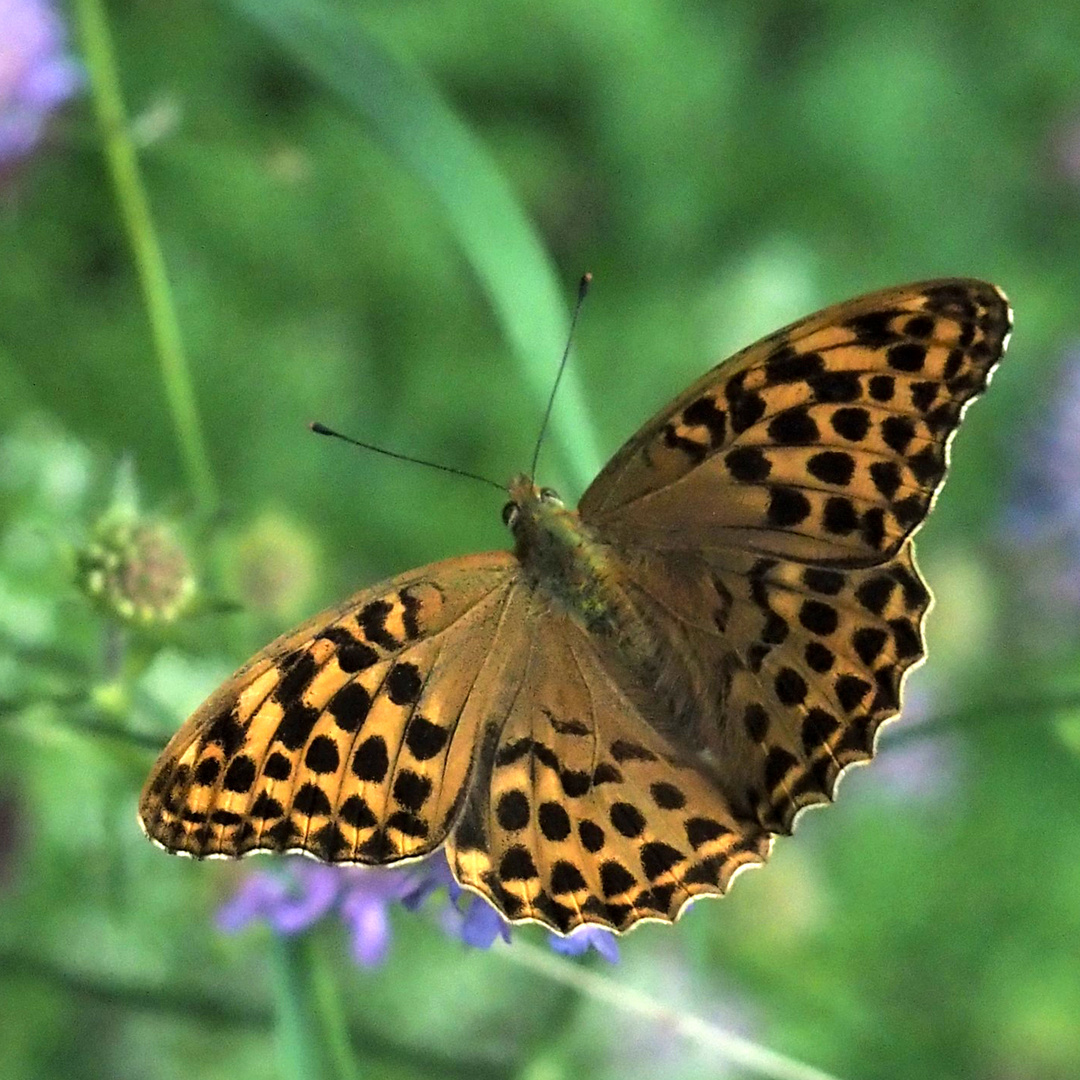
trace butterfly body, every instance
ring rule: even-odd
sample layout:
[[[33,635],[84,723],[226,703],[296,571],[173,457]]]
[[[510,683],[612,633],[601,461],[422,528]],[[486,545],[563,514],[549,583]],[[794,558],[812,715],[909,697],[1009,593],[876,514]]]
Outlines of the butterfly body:
[[[831,800],[843,770],[872,757],[877,730],[900,712],[902,681],[924,655],[923,622],[932,599],[915,566],[911,538],[932,505],[947,468],[949,444],[968,403],[983,390],[1007,343],[1011,315],[1001,291],[981,281],[949,279],[884,290],[822,311],[769,336],[707,373],[641,428],[602,470],[574,511],[524,475],[512,480],[505,515],[515,550],[448,559],[362,591],[267,646],[200,707],[169,743],[148,779],[139,807],[142,826],[163,848],[200,857],[230,857],[261,850],[302,852],[327,861],[378,864],[415,859],[443,846],[457,879],[514,920],[536,920],[562,933],[587,922],[622,930],[646,919],[673,921],[695,896],[724,893],[738,870],[765,861],[775,834],[789,833],[802,808]]]
[[[588,633],[608,664],[625,669],[624,684],[641,715],[672,744],[672,749],[685,760],[703,760],[723,709],[724,669],[705,649],[690,647],[686,627],[696,623],[714,637],[717,600],[704,567],[690,554],[648,556],[646,552],[615,551],[574,511],[566,508],[554,489],[537,487],[528,476],[517,476],[507,488],[512,500],[503,511],[515,540],[514,554],[520,563],[522,577],[540,605],[549,604]],[[635,577],[658,582],[679,613],[677,618],[667,617],[635,587]]]

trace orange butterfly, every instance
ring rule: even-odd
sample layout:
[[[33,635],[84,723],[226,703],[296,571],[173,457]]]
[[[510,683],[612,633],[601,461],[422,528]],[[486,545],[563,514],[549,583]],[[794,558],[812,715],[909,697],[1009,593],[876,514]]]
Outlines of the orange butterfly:
[[[197,857],[236,856],[253,851],[303,852],[330,862],[383,864],[418,858],[443,846],[456,877],[514,921],[534,920],[563,933],[587,922],[623,931],[642,919],[673,921],[696,895],[724,893],[738,869],[766,860],[774,833],[789,833],[800,808],[830,800],[843,769],[872,757],[877,728],[899,712],[904,675],[924,657],[923,621],[932,599],[914,564],[911,537],[924,519],[947,470],[949,444],[968,402],[983,390],[1008,341],[1011,313],[1001,290],[976,280],[955,279],[912,284],[841,303],[767,337],[706,374],[636,433],[589,486],[576,513],[526,475],[512,480],[504,515],[515,550],[450,559],[369,588],[270,644],[213,694],[173,737],[152,771],[139,803],[142,827],[161,847]]]

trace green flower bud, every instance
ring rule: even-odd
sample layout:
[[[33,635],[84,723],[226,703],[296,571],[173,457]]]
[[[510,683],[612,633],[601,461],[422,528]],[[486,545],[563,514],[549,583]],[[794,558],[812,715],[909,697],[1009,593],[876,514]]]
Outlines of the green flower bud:
[[[91,540],[77,555],[77,579],[79,587],[109,613],[123,622],[143,627],[170,625],[188,611],[196,594],[196,583],[185,549],[170,526],[161,521],[114,514],[104,517],[95,528]]]
[[[316,545],[309,531],[287,514],[269,510],[259,515],[236,539],[230,574],[233,590],[243,608],[275,621],[283,622],[299,617],[310,603],[319,560]]]

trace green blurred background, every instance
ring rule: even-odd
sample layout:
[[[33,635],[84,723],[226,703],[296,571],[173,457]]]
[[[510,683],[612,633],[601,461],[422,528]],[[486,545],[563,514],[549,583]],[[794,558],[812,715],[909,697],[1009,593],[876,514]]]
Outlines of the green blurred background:
[[[1039,486],[1041,432],[1069,444],[1060,372],[1080,326],[1080,10],[1070,3],[969,5],[595,0],[330,3],[137,0],[103,7],[131,125],[99,124],[89,87],[51,123],[46,141],[2,181],[0,219],[0,1073],[3,1077],[288,1077],[288,980],[265,930],[222,937],[212,912],[250,868],[169,860],[138,834],[133,808],[153,750],[222,677],[289,623],[373,580],[451,554],[506,545],[498,496],[476,484],[346,449],[305,431],[316,417],[376,444],[502,479],[527,466],[580,272],[595,274],[540,476],[571,499],[639,422],[720,357],[798,316],[858,293],[921,278],[966,274],[1000,283],[1017,311],[1010,355],[955,442],[953,475],[918,545],[938,602],[929,626],[931,660],[910,683],[911,722],[897,726],[876,763],[846,781],[836,808],[807,816],[764,871],[744,877],[727,900],[697,904],[677,928],[645,926],[623,940],[619,965],[586,964],[619,994],[642,993],[842,1078],[1068,1079],[1080,1075],[1080,642],[1069,547],[1026,525],[1013,493]],[[351,965],[336,924],[311,937],[318,975],[301,997],[314,1014],[332,997],[345,1013],[357,1077],[743,1076],[708,1046],[520,964],[510,950],[466,951],[424,918],[398,911],[391,957],[375,972]],[[153,631],[121,631],[75,587],[75,562],[104,513],[135,502],[187,545],[203,613]],[[201,435],[179,436],[153,323],[175,312]],[[135,142],[150,213],[141,225],[103,150]],[[131,239],[143,243],[158,238],[169,288],[148,301]],[[94,61],[97,0],[67,8],[75,51]]]

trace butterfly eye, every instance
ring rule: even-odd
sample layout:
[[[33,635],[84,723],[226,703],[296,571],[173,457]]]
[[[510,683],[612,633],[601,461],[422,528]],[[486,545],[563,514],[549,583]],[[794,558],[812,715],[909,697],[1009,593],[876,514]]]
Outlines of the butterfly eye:
[[[507,527],[512,528],[518,517],[519,511],[517,504],[511,501],[506,503],[502,510],[502,518],[503,522]]]
[[[562,500],[558,493],[555,489],[548,487],[540,488],[539,496],[541,501],[562,505]]]

